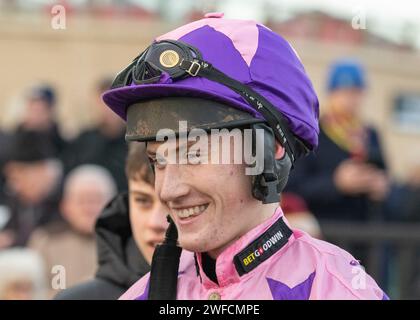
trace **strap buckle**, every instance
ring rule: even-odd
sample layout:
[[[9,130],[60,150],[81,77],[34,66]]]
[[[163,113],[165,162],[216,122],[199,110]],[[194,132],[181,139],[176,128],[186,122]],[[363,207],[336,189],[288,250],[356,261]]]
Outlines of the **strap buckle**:
[[[182,60],[180,66],[183,66],[184,63],[188,63],[190,64],[188,68],[189,69],[184,69],[189,75],[194,77],[197,76],[199,71],[200,71],[201,67],[200,63],[196,61],[188,61]]]

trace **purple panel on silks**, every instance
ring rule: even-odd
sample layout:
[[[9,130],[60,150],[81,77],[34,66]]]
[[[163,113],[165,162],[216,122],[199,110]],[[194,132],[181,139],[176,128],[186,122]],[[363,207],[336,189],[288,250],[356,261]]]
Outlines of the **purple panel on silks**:
[[[312,272],[306,280],[292,288],[288,287],[287,285],[282,282],[269,278],[267,280],[269,286],[274,300],[308,300],[310,296],[313,281],[315,276],[315,272]]]

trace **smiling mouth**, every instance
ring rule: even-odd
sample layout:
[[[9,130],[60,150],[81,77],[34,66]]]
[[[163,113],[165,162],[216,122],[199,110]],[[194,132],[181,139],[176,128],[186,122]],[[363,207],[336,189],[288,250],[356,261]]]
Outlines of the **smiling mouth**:
[[[189,207],[189,208],[176,209],[172,209],[175,214],[181,219],[185,219],[191,217],[197,216],[201,214],[206,210],[209,205],[208,202],[207,204]]]

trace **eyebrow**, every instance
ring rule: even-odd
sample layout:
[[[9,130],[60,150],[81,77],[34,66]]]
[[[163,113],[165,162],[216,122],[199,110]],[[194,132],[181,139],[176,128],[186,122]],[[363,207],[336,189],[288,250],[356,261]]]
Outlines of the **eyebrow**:
[[[141,195],[146,197],[150,197],[152,196],[148,194],[140,191],[134,190],[128,192],[132,194]]]
[[[148,149],[146,149],[146,154],[150,157],[154,157],[156,156],[156,152],[154,151],[152,151]],[[198,142],[199,141],[187,141],[186,147],[188,148],[192,145]],[[178,143],[177,146],[175,150],[176,151],[178,151],[180,147]]]

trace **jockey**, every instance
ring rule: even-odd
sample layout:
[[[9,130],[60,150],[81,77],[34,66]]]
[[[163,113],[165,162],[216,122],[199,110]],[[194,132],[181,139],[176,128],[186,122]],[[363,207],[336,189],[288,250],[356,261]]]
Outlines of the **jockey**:
[[[201,20],[190,23],[159,37],[128,66],[117,75],[112,86],[103,96],[105,103],[127,123],[126,140],[146,142],[148,155],[155,172],[155,189],[161,201],[167,209],[170,223],[165,242],[156,248],[152,262],[151,273],[146,275],[124,294],[122,299],[387,299],[386,295],[352,255],[331,244],[311,237],[303,231],[291,229],[279,205],[280,194],[287,182],[288,176],[296,160],[317,148],[319,108],[318,98],[296,52],[287,41],[264,26],[253,21],[224,19],[221,13],[210,13]]]

